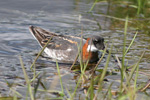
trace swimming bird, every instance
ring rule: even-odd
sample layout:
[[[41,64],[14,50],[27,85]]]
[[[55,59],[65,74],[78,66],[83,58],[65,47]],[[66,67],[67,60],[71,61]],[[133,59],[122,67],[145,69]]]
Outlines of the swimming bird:
[[[99,50],[103,50],[105,48],[104,43],[104,38],[99,36],[94,35],[86,39],[82,39],[81,37],[77,37],[68,35],[61,35],[56,33],[50,32],[39,27],[34,26],[30,26],[29,29],[32,34],[38,42],[42,48],[43,47],[51,37],[51,40],[47,46],[44,51],[48,56],[48,57],[62,61],[73,62],[76,58],[79,52],[78,53],[79,49],[78,48],[81,44],[81,52],[82,56],[81,57],[83,62],[89,61],[89,63],[97,62],[99,59],[98,55],[99,51]],[[77,62],[81,61],[78,56]]]

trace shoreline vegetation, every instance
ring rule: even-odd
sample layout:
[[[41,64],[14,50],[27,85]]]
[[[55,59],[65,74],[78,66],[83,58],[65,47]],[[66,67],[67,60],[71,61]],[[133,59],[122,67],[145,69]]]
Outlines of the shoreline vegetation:
[[[150,84],[149,80],[144,86],[139,86],[139,84],[137,84],[138,76],[141,74],[139,68],[139,64],[141,60],[145,53],[145,51],[144,50],[141,56],[137,62],[131,66],[128,66],[125,61],[125,57],[130,48],[134,43],[134,41],[138,32],[136,32],[136,33],[127,49],[126,48],[126,37],[128,25],[128,17],[126,17],[126,20],[124,30],[124,34],[123,51],[121,60],[121,62],[117,56],[115,56],[117,60],[118,64],[118,68],[120,73],[120,85],[117,90],[110,89],[113,83],[113,81],[108,87],[108,89],[103,89],[105,77],[107,75],[109,75],[107,68],[110,67],[109,64],[110,58],[112,54],[111,53],[113,46],[112,44],[107,58],[104,68],[100,71],[98,75],[94,76],[95,71],[98,71],[97,67],[98,65],[101,61],[106,53],[106,48],[103,52],[103,54],[98,63],[93,69],[91,73],[87,75],[86,72],[87,71],[86,69],[88,65],[88,62],[84,64],[80,63],[80,67],[78,70],[79,74],[75,89],[71,91],[69,91],[67,87],[69,98],[64,91],[64,85],[62,82],[61,74],[59,69],[59,65],[57,61],[56,62],[57,69],[59,77],[59,82],[61,83],[56,82],[61,85],[61,89],[60,91],[54,90],[47,90],[43,84],[43,89],[39,89],[38,87],[42,84],[41,78],[39,78],[40,73],[37,73],[36,71],[36,67],[35,63],[38,58],[41,54],[43,52],[44,48],[41,51],[38,55],[33,63],[30,67],[34,74],[32,79],[29,79],[26,71],[21,57],[20,56],[20,60],[22,68],[26,82],[27,92],[26,99],[30,98],[32,100],[36,99],[36,93],[40,91],[49,93],[56,94],[59,96],[55,98],[44,98],[47,99],[54,99],[58,100],[63,99],[74,100],[76,95],[77,89],[79,88],[83,88],[85,98],[80,99],[83,100],[89,100],[87,99],[94,100],[99,100],[99,98],[104,99],[112,99],[115,97],[119,100],[124,100],[126,99],[135,100],[138,92],[142,92],[146,90],[150,85]],[[17,96],[21,96],[21,98],[25,98],[23,96],[16,91],[15,92],[16,96],[14,98]],[[49,42],[50,42],[51,38],[50,38],[46,45],[43,47],[46,47]],[[36,86],[32,87],[33,83],[36,83]],[[83,85],[88,84],[90,85],[85,86]]]
[[[140,75],[146,75],[145,73],[141,72],[139,66],[140,62],[146,51],[143,50],[142,54],[140,58],[138,58],[138,62],[133,63],[130,67],[126,61],[126,55],[134,43],[134,42],[136,38],[137,34],[139,34],[139,30],[144,30],[144,33],[150,35],[149,27],[144,24],[150,24],[150,21],[147,21],[150,16],[150,9],[148,6],[150,5],[150,1],[146,0],[131,0],[129,3],[129,0],[121,1],[123,0],[117,0],[112,3],[115,5],[125,5],[129,8],[134,8],[135,12],[134,19],[130,14],[129,15],[127,10],[126,15],[122,15],[125,17],[112,16],[112,19],[119,20],[120,20],[120,18],[124,20],[123,26],[124,26],[124,36],[122,51],[122,56],[120,59],[118,56],[114,55],[114,56],[117,61],[120,78],[119,82],[120,86],[116,88],[118,89],[112,89],[113,82],[111,82],[107,89],[103,88],[105,84],[106,76],[107,76],[113,73],[107,71],[108,67],[112,66],[109,66],[109,62],[112,55],[113,43],[113,41],[110,47],[106,62],[102,70],[98,69],[98,66],[101,61],[106,53],[106,49],[101,53],[103,53],[100,59],[96,65],[90,71],[87,76],[86,71],[86,69],[88,65],[88,62],[84,64],[80,63],[80,68],[77,70],[69,70],[76,73],[78,73],[78,76],[76,81],[76,85],[72,91],[69,90],[69,87],[65,87],[65,85],[62,81],[62,77],[59,66],[59,64],[56,60],[57,74],[59,77],[59,81],[56,82],[54,79],[53,83],[56,84],[54,83],[60,84],[61,89],[59,90],[47,89],[44,85],[42,81],[42,77],[40,77],[41,73],[40,72],[36,72],[36,62],[37,60],[40,56],[49,42],[50,42],[51,38],[48,41],[39,53],[30,67],[33,74],[32,79],[30,79],[27,73],[22,59],[21,56],[19,57],[21,65],[25,80],[25,85],[21,85],[24,87],[27,87],[26,93],[26,97],[15,90],[14,90],[8,82],[6,83],[10,86],[10,90],[14,93],[14,97],[0,97],[0,99],[5,100],[13,100],[24,99],[28,100],[29,99],[34,100],[39,99],[36,97],[38,92],[42,92],[46,94],[55,94],[58,96],[50,98],[45,96],[45,100],[49,99],[50,100],[76,100],[74,99],[83,100],[117,100],[137,100],[137,96],[139,92],[140,92],[144,93],[150,86],[150,80],[147,80],[147,82],[143,84],[140,84],[137,82]],[[126,40],[128,32],[128,28],[129,28],[131,24],[136,26],[135,30],[137,30],[129,45],[126,44]],[[99,0],[95,0],[94,4],[93,5],[89,11],[89,13],[93,13],[92,11],[98,2],[111,2],[111,0],[103,1]],[[82,89],[84,95],[82,98],[78,97],[76,97],[76,94],[78,89]],[[135,20],[134,23],[128,23],[132,20]],[[75,66],[73,63],[73,66],[69,69],[71,69]],[[96,72],[98,72],[98,75],[95,75]],[[142,21],[141,18],[145,18]],[[40,87],[44,88],[42,89],[38,88]],[[80,58],[80,54],[79,52],[79,56]],[[145,100],[145,98],[142,99]]]
[[[126,16],[130,17],[128,19],[129,24],[128,25],[128,30],[133,30],[133,29],[140,32],[141,33],[145,34],[150,35],[150,30],[149,25],[150,27],[150,1],[148,0],[123,0],[125,1],[119,0],[95,0],[95,1],[92,6],[88,12],[92,14],[92,16],[99,16],[99,13],[102,16],[104,16],[111,19],[113,24],[112,24],[111,28],[114,29],[115,27],[123,29],[124,27],[125,18]],[[96,11],[94,10],[99,8],[99,5],[96,4],[103,3],[105,3],[104,2],[108,4],[107,10],[107,14],[104,14]],[[98,22],[98,25],[101,29],[101,26]]]

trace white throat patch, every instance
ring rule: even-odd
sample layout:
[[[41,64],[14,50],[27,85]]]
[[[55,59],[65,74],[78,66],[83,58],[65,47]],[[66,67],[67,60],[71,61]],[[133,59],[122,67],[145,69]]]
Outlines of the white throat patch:
[[[93,45],[88,45],[87,51],[90,52],[88,51],[95,52],[99,50]]]

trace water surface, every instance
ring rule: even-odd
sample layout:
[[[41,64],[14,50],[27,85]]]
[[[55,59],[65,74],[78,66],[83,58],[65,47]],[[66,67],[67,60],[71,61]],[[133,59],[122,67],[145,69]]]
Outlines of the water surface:
[[[12,88],[16,90],[20,93],[25,96],[26,92],[26,87],[23,87],[25,81],[24,77],[20,63],[19,58],[21,56],[26,69],[31,79],[33,74],[31,71],[30,67],[35,58],[37,53],[41,50],[40,46],[30,33],[28,29],[30,25],[34,25],[48,30],[56,33],[77,36],[83,31],[83,36],[87,37],[93,34],[99,35],[104,37],[110,47],[113,41],[113,54],[117,55],[120,57],[122,56],[123,40],[123,33],[124,29],[119,27],[114,27],[113,19],[103,15],[108,14],[108,5],[105,1],[97,4],[94,10],[94,14],[87,13],[94,2],[81,1],[75,0],[43,0],[45,1],[37,0],[4,0],[6,1],[1,1],[0,6],[0,67],[0,88],[2,96],[13,96],[14,93],[12,91],[6,83],[8,82],[13,85]],[[146,52],[139,67],[144,71],[141,72],[146,72],[146,75],[139,75],[139,81],[145,82],[149,79],[150,73],[150,46],[149,41],[150,43],[150,38],[145,34],[139,33],[137,36],[131,49],[127,54],[126,58],[127,58],[126,62],[130,65],[132,65],[138,61],[144,49]],[[41,72],[41,75],[43,79],[43,83],[48,87],[46,88],[51,88],[57,90],[61,90],[59,83],[59,79],[57,74],[56,64],[50,59],[45,58],[40,56],[36,64],[37,72]],[[75,73],[72,73],[69,69],[71,65],[65,64],[60,64],[60,70],[62,75],[63,83],[66,87],[70,87],[70,90],[75,88],[76,83],[76,79],[74,79]],[[132,39],[135,34],[135,29],[131,29],[127,34],[127,44],[128,46]],[[114,80],[119,80],[121,76],[117,75],[111,75],[107,77],[110,82]],[[49,94],[39,93],[38,98],[44,98],[45,95],[52,97],[58,97],[54,94]],[[116,68],[116,63],[110,62],[109,70]],[[103,68],[105,61],[98,67]],[[83,94],[83,91],[79,91],[77,95]],[[57,86],[52,87],[54,83]],[[96,13],[101,11],[101,14]],[[67,96],[67,92],[65,90],[66,94]],[[117,83],[117,81],[115,85],[119,83]]]

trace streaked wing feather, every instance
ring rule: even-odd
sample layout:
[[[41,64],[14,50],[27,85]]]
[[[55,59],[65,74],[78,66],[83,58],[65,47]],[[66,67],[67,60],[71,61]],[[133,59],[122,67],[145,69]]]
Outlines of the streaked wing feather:
[[[44,51],[50,56],[48,57],[55,58],[61,60],[68,60],[73,61],[75,58],[78,52],[77,43],[79,47],[81,39],[80,37],[76,37],[67,35],[59,35],[55,33],[50,32],[38,27],[31,26],[30,29],[30,31],[36,39],[40,44],[43,47],[48,41],[50,37],[51,39],[51,36],[53,36],[50,42]],[[86,41],[85,38],[84,40],[83,38],[83,42],[82,46]]]

